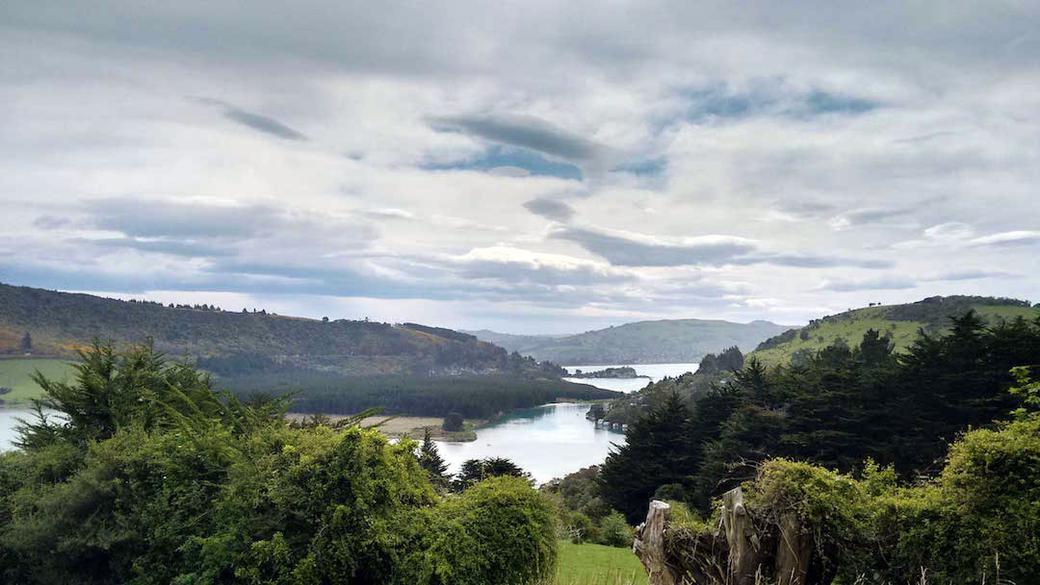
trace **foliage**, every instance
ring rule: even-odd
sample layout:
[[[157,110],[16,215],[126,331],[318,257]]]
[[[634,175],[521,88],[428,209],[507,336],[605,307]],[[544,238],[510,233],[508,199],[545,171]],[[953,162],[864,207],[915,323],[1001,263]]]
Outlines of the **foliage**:
[[[691,450],[686,432],[690,421],[690,414],[686,406],[675,394],[670,394],[660,406],[652,408],[647,414],[629,427],[624,445],[617,446],[608,456],[600,471],[599,480],[603,497],[609,506],[621,511],[631,522],[635,523],[644,512],[646,504],[660,485],[684,482],[689,471]]]
[[[351,413],[374,407],[383,407],[386,413],[422,416],[444,416],[455,411],[468,418],[487,419],[509,410],[532,407],[559,399],[590,400],[618,397],[620,393],[560,380],[548,380],[502,375],[437,377],[397,375],[345,377],[336,373],[307,371],[289,374],[273,373],[220,379],[221,383],[238,396],[245,397],[258,393],[279,394],[293,393],[293,410],[299,412]]]
[[[611,546],[630,547],[632,542],[633,529],[621,514],[614,510],[600,497],[599,474],[600,466],[591,466],[546,483],[541,488],[542,492],[554,498],[559,509],[559,515],[562,520],[562,536],[572,542],[590,542]]]
[[[463,430],[464,423],[464,419],[462,415],[456,412],[450,412],[444,419],[442,425],[442,430],[450,432],[457,432]]]
[[[891,339],[895,353],[901,353],[914,342],[919,331],[923,330],[934,337],[949,332],[949,318],[973,310],[992,324],[1002,321],[1012,321],[1019,317],[1029,320],[1036,319],[1040,314],[1038,308],[1030,306],[1028,302],[1011,299],[974,296],[930,297],[915,303],[884,306],[880,305],[857,309],[811,321],[807,326],[797,330],[791,330],[762,342],[751,355],[769,365],[792,365],[796,363],[796,355],[801,356],[814,354],[840,339],[850,344],[857,342],[871,328]]]
[[[554,573],[557,553],[553,507],[520,477],[494,477],[473,486],[458,497],[449,499],[433,514],[432,523],[433,527],[428,536],[413,549],[413,555],[423,560],[412,565],[421,568],[400,582],[431,583],[461,585],[483,585],[491,583],[506,585],[541,582]]]
[[[951,320],[949,335],[935,336],[922,332],[903,354],[895,354],[890,340],[880,332],[869,330],[857,347],[838,342],[808,357],[804,365],[768,368],[752,356],[742,370],[733,373],[694,400],[691,413],[683,402],[669,406],[678,413],[670,418],[663,415],[664,401],[651,408],[647,416],[629,427],[629,444],[604,465],[603,497],[635,523],[644,510],[647,501],[663,484],[682,483],[692,506],[705,511],[712,497],[756,476],[757,464],[772,457],[785,457],[847,472],[857,471],[868,458],[893,469],[903,478],[937,473],[949,440],[966,428],[983,426],[1005,417],[1017,398],[1007,390],[1017,383],[1009,372],[1018,365],[1040,363],[1040,322],[1018,319],[988,327],[972,311]],[[1029,384],[1018,383],[1022,416],[1035,406]]]
[[[423,440],[419,447],[418,454],[419,465],[426,471],[433,485],[440,488],[447,488],[451,477],[447,474],[448,465],[440,455],[436,445],[433,441],[430,434],[429,429],[425,429]]]
[[[837,582],[854,583],[1035,583],[1040,571],[1040,414],[1028,413],[994,428],[969,431],[953,443],[938,478],[901,486],[893,469],[868,461],[858,478],[806,463],[780,459],[769,459],[759,467],[756,479],[744,483],[745,507],[755,527],[757,541],[770,551],[784,516],[796,516],[814,547],[813,571],[838,577]],[[702,522],[682,504],[673,502],[672,520],[665,538],[672,565],[695,570],[696,547],[713,541],[719,521],[718,506],[710,519]]]
[[[160,352],[201,360],[200,367],[210,366],[228,376],[278,372],[285,376],[329,371],[341,377],[386,375],[441,376],[494,374],[504,376],[557,379],[566,372],[554,364],[540,363],[467,335],[446,329],[410,324],[400,325],[341,319],[330,321],[276,316],[265,311],[233,312],[206,305],[168,307],[154,302],[125,301],[0,284],[0,354],[20,351],[23,332],[31,330],[33,353],[55,357],[72,357],[95,338],[126,344],[142,343],[149,339]]]
[[[409,439],[392,445],[376,430],[353,427],[337,429],[320,424],[288,426],[275,403],[243,404],[209,389],[209,378],[187,366],[167,363],[148,345],[119,352],[100,344],[84,354],[74,384],[42,380],[46,394],[41,403],[60,411],[56,419],[35,422],[23,431],[23,449],[0,455],[0,581],[13,583],[156,584],[232,583],[299,584],[336,583],[530,583],[550,573],[556,544],[550,504],[523,480],[484,482],[447,501],[437,497]]]
[[[460,472],[454,477],[453,486],[454,491],[463,491],[475,484],[483,481],[488,478],[505,476],[521,478],[531,483],[530,474],[525,471],[509,459],[500,457],[488,457],[483,459],[471,459],[464,462],[460,467]]]

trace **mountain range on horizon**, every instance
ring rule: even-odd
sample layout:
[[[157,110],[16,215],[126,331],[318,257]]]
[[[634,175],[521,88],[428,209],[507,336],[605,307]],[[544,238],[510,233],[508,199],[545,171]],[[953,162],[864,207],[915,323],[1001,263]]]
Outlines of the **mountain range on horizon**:
[[[748,352],[765,340],[797,327],[760,320],[744,323],[703,319],[666,319],[634,322],[571,335],[518,335],[486,330],[468,330],[464,332],[481,339],[538,360],[545,360],[566,366],[585,365],[644,364],[659,363],[690,363],[699,361],[704,355],[734,346]]]

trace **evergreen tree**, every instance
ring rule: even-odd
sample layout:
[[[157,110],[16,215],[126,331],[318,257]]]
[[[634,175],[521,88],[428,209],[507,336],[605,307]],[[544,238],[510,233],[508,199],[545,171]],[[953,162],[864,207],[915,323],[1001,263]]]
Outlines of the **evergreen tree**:
[[[676,393],[670,393],[660,405],[652,408],[641,418],[629,426],[626,436],[626,443],[610,453],[602,467],[599,480],[602,496],[610,506],[622,512],[630,522],[636,523],[646,512],[648,502],[659,487],[666,484],[686,484],[691,470],[691,446],[688,439],[690,411]]]
[[[33,348],[32,347],[32,339],[29,332],[26,331],[21,341],[20,346],[22,353],[31,353]]]
[[[429,475],[432,483],[439,487],[447,487],[450,477],[447,473],[448,465],[440,455],[437,446],[433,441],[428,428],[424,433],[424,439],[419,449],[418,460],[420,465]]]
[[[492,477],[510,476],[524,478],[530,480],[530,474],[525,471],[509,459],[500,457],[490,457],[483,459],[473,459],[465,461],[461,466],[453,485],[454,491],[463,491],[472,485]]]

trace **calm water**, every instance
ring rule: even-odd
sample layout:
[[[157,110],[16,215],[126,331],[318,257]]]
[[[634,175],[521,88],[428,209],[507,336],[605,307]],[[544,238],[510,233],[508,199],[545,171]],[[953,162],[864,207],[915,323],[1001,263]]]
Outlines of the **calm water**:
[[[19,409],[12,409],[10,410],[0,409],[0,451],[8,450],[14,447],[12,443],[16,437],[15,428],[18,424],[16,419],[21,418],[27,420],[33,420],[34,416],[31,411]]]
[[[540,483],[604,461],[612,443],[624,444],[625,436],[621,433],[598,428],[584,417],[589,408],[589,404],[549,404],[535,408],[516,411],[506,419],[478,430],[476,441],[462,443],[438,442],[440,454],[450,466],[450,472],[454,473],[465,460],[496,456],[509,458],[530,473]]]
[[[650,376],[650,379],[644,378],[604,378],[598,379],[576,378],[564,378],[570,381],[588,384],[598,387],[628,393],[642,389],[651,381],[655,382],[669,376],[677,376],[687,372],[693,372],[697,370],[699,363],[669,363],[667,364],[626,364],[575,366],[568,366],[567,370],[572,373],[579,369],[586,373],[605,369],[609,367],[623,367],[627,366],[635,368],[637,374]]]

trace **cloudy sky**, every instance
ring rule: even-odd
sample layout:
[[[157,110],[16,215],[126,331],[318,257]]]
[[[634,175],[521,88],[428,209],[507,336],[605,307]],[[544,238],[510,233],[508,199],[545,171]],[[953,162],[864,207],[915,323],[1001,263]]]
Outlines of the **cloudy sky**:
[[[288,314],[404,321],[518,332],[572,332],[640,319],[693,317],[797,323],[848,307],[958,293],[1037,297],[1040,276],[1040,2],[956,2],[399,2],[35,2],[14,0],[0,4],[0,282],[119,296],[266,308]]]

